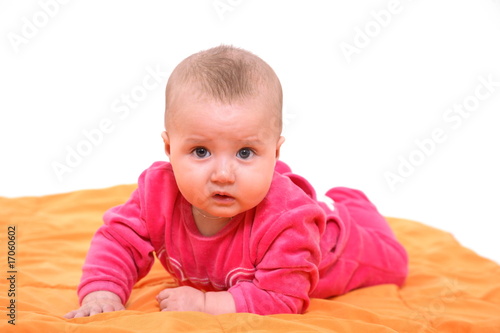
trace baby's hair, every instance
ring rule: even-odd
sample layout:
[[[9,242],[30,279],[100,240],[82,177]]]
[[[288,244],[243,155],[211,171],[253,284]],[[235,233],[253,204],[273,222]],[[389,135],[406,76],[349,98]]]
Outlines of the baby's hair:
[[[280,82],[273,69],[259,57],[248,51],[231,46],[223,45],[196,53],[183,60],[173,71],[168,81],[166,89],[166,101],[165,120],[168,126],[170,116],[168,111],[171,100],[175,94],[176,89],[186,86],[194,86],[202,93],[222,103],[229,104],[262,94],[267,95],[269,105],[273,108],[270,112],[279,133],[281,133],[282,123],[282,90]]]

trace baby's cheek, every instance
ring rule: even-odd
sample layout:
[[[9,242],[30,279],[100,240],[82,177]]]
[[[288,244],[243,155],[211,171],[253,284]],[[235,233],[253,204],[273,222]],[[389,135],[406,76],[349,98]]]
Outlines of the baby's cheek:
[[[261,173],[255,173],[250,176],[246,178],[243,184],[241,184],[240,189],[242,189],[245,197],[248,208],[254,207],[262,201],[267,194],[271,185],[272,177],[267,177]]]
[[[184,197],[192,204],[196,205],[204,200],[203,192],[204,188],[203,183],[200,181],[195,173],[184,173],[183,176],[176,179],[178,187]]]

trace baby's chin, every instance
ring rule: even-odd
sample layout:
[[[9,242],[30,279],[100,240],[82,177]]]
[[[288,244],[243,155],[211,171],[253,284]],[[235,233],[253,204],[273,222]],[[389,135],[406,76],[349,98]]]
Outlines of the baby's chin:
[[[233,218],[236,216],[246,212],[256,207],[256,205],[252,207],[247,208],[239,207],[220,207],[215,209],[211,208],[200,208],[192,204],[193,212],[197,211],[203,216],[210,219],[214,219]]]

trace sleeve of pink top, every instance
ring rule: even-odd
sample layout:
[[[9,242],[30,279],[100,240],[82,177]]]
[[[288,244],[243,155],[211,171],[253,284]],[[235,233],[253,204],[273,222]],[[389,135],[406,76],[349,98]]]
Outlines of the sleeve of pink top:
[[[243,312],[260,314],[291,313],[301,313],[306,310],[310,302],[309,295],[310,291],[314,288],[318,280],[318,265],[321,257],[319,247],[320,228],[316,224],[320,223],[316,218],[321,215],[316,206],[311,205],[302,207],[298,210],[282,215],[274,224],[270,224],[261,240],[254,250],[256,258],[262,258],[256,266],[257,270],[253,281],[241,282],[229,289],[235,301],[237,312]],[[289,226],[280,231],[277,230],[285,223]]]
[[[83,273],[78,290],[80,303],[85,296],[91,292],[104,290],[112,292],[118,295],[124,304],[127,302],[134,284],[148,273],[154,261],[153,248],[149,240],[148,231],[141,215],[140,198],[140,192],[138,188],[125,204],[115,207],[107,211],[104,216],[104,225],[98,230],[94,236],[83,267]]]

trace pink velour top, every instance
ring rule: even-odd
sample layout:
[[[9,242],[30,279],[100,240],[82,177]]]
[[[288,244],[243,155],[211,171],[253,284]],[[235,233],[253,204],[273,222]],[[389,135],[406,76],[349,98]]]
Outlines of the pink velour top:
[[[171,165],[167,162],[156,162],[140,176],[137,188],[127,202],[106,212],[104,216],[104,224],[95,234],[83,268],[83,274],[78,291],[80,299],[92,291],[105,290],[117,293],[125,304],[135,283],[148,273],[154,261],[154,253],[168,272],[176,279],[179,285],[190,286],[206,291],[229,291],[234,298],[237,312],[247,312],[261,314],[286,313],[302,313],[308,308],[310,297],[324,298],[342,294],[353,289],[383,283],[403,284],[407,273],[407,253],[397,241],[387,223],[364,194],[356,190],[340,187],[329,190],[326,195],[334,201],[333,208],[316,200],[315,190],[304,178],[292,173],[287,165],[278,160],[270,189],[265,199],[254,208],[235,216],[223,229],[213,236],[202,236],[194,223],[190,205],[178,190]]]

